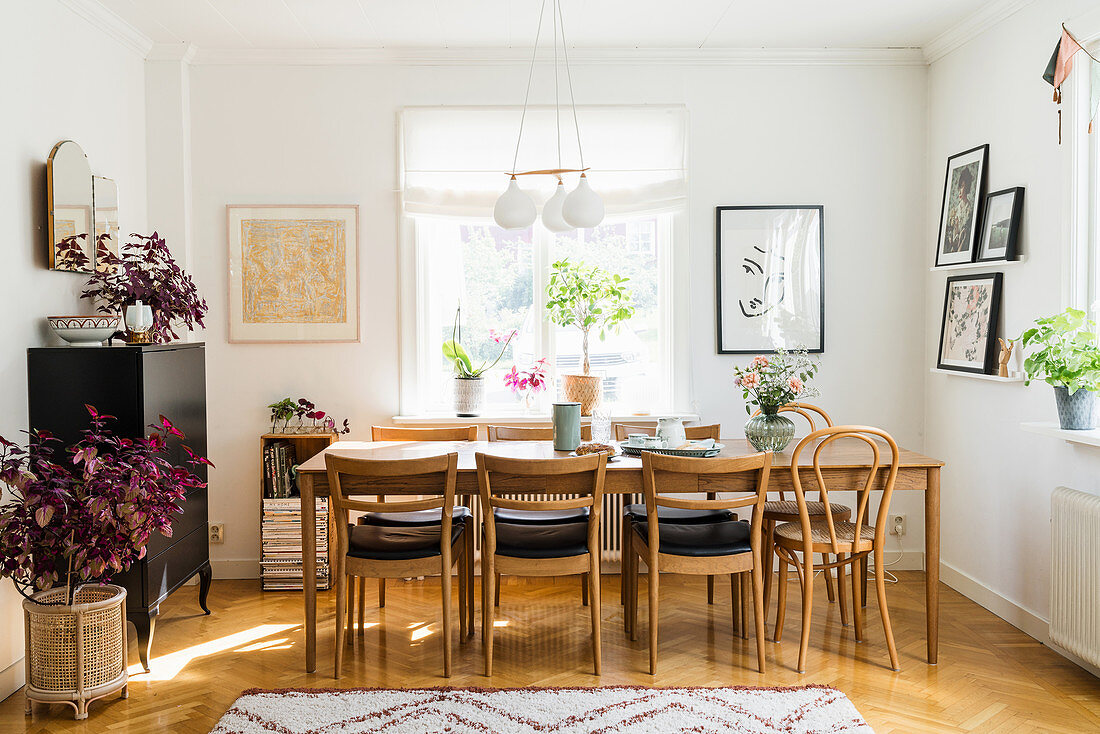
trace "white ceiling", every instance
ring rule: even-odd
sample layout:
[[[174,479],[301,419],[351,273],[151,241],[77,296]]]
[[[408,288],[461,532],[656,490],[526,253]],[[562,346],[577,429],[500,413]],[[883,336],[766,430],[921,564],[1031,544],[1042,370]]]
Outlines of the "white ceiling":
[[[531,47],[541,0],[98,0],[101,4],[156,42],[193,44],[201,48],[263,49]],[[748,49],[753,48],[864,48],[921,47],[980,8],[990,0],[561,0],[569,46],[584,48]]]

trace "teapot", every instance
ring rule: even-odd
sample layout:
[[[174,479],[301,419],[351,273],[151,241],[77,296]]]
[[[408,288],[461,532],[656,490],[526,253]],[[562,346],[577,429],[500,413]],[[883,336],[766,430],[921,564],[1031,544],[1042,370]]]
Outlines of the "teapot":
[[[666,447],[673,448],[680,446],[686,442],[686,434],[682,419],[678,417],[662,417],[658,419],[656,431],[656,436],[662,439]]]

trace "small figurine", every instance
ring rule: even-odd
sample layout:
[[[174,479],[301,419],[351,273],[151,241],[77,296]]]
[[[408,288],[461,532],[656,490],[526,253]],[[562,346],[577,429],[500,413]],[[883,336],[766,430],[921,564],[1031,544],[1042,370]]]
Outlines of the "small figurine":
[[[999,357],[999,361],[998,376],[1003,377],[1009,377],[1008,364],[1011,358],[1012,351],[1014,346],[1012,340],[1008,340],[1001,338],[997,338],[1001,346],[1001,351]]]

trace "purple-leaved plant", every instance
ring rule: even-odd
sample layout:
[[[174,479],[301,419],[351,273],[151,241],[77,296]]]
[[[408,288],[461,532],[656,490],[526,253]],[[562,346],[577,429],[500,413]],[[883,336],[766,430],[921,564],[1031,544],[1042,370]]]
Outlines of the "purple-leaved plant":
[[[26,449],[0,437],[0,480],[10,488],[10,498],[0,509],[0,576],[10,577],[23,596],[64,583],[70,605],[80,582],[108,580],[145,555],[147,541],[155,531],[171,538],[173,515],[182,511],[180,504],[187,492],[206,484],[187,467],[175,466],[166,459],[166,436],[185,437],[164,415],[147,438],[126,438],[115,435],[106,425],[114,417],[100,414],[92,407],[86,406],[92,420],[78,442],[61,450],[60,441],[44,431],[32,432]],[[191,467],[211,462],[184,446]]]
[[[154,232],[150,235],[131,234],[131,240],[121,246],[119,255],[113,254],[101,238],[97,243],[97,270],[90,277],[81,298],[93,299],[99,303],[98,311],[110,314],[125,313],[125,308],[139,300],[152,308],[154,321],[152,329],[154,342],[165,343],[179,338],[172,326],[177,323],[192,331],[197,326],[204,326],[203,319],[208,310],[205,300],[200,298],[192,278],[177,265],[163,239]]]

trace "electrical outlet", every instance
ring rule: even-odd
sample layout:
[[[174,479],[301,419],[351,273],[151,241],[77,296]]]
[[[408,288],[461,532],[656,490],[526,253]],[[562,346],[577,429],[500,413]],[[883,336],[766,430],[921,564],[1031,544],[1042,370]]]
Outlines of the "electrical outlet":
[[[889,524],[889,528],[890,534],[901,536],[906,535],[906,516],[903,514],[895,514],[890,515]]]
[[[209,535],[209,542],[212,544],[219,544],[224,543],[224,523],[210,523],[208,527]]]

